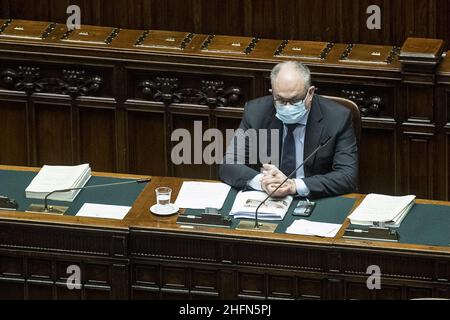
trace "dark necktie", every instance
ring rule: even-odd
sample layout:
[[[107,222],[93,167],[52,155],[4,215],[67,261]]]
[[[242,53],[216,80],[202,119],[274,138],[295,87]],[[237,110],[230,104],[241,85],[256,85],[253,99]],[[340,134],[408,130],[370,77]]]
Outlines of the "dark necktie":
[[[298,124],[286,124],[287,130],[287,134],[285,138],[283,146],[282,159],[281,171],[287,176],[295,170],[296,166],[296,162],[295,141],[293,133]]]

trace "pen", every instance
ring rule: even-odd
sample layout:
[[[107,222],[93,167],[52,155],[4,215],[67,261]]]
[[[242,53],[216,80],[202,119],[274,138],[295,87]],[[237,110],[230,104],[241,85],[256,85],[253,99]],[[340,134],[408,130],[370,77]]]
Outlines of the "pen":
[[[360,229],[348,229],[347,231],[358,233],[369,233],[369,231]]]
[[[179,217],[190,219],[201,219],[201,217],[193,215],[180,215]]]

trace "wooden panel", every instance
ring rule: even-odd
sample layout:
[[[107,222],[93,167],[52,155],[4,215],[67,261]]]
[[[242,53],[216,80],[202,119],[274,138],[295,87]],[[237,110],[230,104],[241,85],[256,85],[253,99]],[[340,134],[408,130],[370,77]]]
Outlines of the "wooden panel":
[[[411,288],[407,288],[407,299],[413,299],[432,298],[433,296],[433,294],[432,289],[423,288],[419,288],[409,287]]]
[[[54,295],[53,291],[54,291],[53,287],[51,283],[46,285],[42,284],[32,284],[28,283],[27,286],[27,299],[34,300],[40,299],[41,300],[48,300],[52,299]]]
[[[165,134],[166,130],[166,119],[163,113],[140,112],[136,111],[128,111],[128,133],[129,173],[135,173],[157,175],[166,175],[166,165],[167,161],[165,144],[166,138]]]
[[[415,195],[420,198],[429,198],[433,193],[433,143],[432,136],[426,135],[411,135],[406,137],[405,152],[405,165],[403,169],[408,171],[404,171],[403,177],[407,178],[406,188],[405,192]]]
[[[269,276],[268,285],[268,293],[269,297],[273,298],[292,299],[295,297],[295,283],[294,279],[290,277],[274,276]]]
[[[430,123],[434,121],[433,96],[433,88],[427,88],[415,86],[408,86],[407,91],[407,110],[406,119],[409,121],[415,121],[428,122]]]
[[[72,164],[72,147],[70,107],[69,106],[36,104],[36,139],[38,148],[37,153],[37,160],[39,167],[45,164],[50,165],[68,165]]]
[[[84,272],[83,279],[85,283],[89,283],[103,285],[107,285],[111,283],[111,277],[109,267],[108,265],[92,264],[86,264],[84,270]]]
[[[346,294],[345,295],[346,299],[351,300],[368,300],[372,298],[372,291],[370,291],[367,287],[366,283],[347,282],[345,290],[346,290]]]
[[[23,258],[17,257],[0,256],[0,276],[5,277],[23,277],[24,275],[24,265]]]
[[[116,170],[116,140],[115,119],[114,110],[87,108],[80,108],[79,114],[80,122],[80,134],[81,154],[80,158],[82,163],[90,163],[91,168],[96,171],[112,172]]]
[[[28,143],[27,134],[27,121],[26,104],[22,102],[0,100],[0,126],[2,133],[0,136],[0,163],[5,164],[28,165],[27,153],[28,155],[27,148]]]
[[[56,293],[56,299],[61,300],[81,300],[82,292],[82,290],[73,289],[73,290],[68,289],[66,285],[57,285],[55,289]]]
[[[188,277],[187,270],[180,268],[165,267],[162,271],[162,286],[165,288],[183,289],[187,289],[188,287]]]
[[[192,290],[209,292],[217,292],[219,288],[218,287],[218,276],[216,272],[215,271],[205,270],[192,270],[192,284],[191,288]]]
[[[321,280],[311,279],[300,278],[299,280],[298,278],[298,294],[300,298],[307,299],[318,299],[323,298],[323,283]]]
[[[154,290],[150,290],[138,288],[132,288],[131,293],[131,299],[136,300],[156,300],[160,298],[160,296],[159,289]]]
[[[28,269],[27,267],[28,274],[27,276],[28,278],[44,280],[52,280],[52,265],[51,261],[47,260],[41,260],[29,259],[28,262]]]
[[[24,283],[23,281],[1,280],[0,281],[0,299],[5,300],[23,300],[25,296],[24,293]]]
[[[191,31],[199,33],[216,33],[275,38],[330,41],[337,42],[352,42],[386,44],[392,43],[401,44],[407,36],[448,38],[449,23],[446,14],[447,2],[442,0],[319,0],[312,2],[305,0],[276,0],[272,1],[258,0],[245,1],[233,0],[190,0],[186,1],[168,0],[163,2],[156,0],[120,0],[112,2],[105,0],[90,1],[86,0],[41,0],[30,3],[24,0],[0,0],[0,18],[18,18],[35,20],[54,21],[64,23],[67,17],[65,10],[69,4],[78,4],[82,11],[82,24],[88,24],[139,29],[149,28],[167,30]],[[369,30],[365,24],[369,16],[366,12],[369,5],[379,5],[381,9],[381,30]]]
[[[375,129],[363,128],[359,153],[359,192],[366,193],[374,192],[384,194],[395,194],[396,188],[396,170],[395,166],[396,154],[395,130]]]
[[[376,295],[376,299],[381,300],[401,300],[402,298],[402,287],[400,286],[389,286],[382,284],[381,288],[380,290],[376,290],[375,295]]]
[[[111,299],[111,292],[107,289],[98,289],[91,288],[87,289],[84,289],[85,294],[85,298],[89,300],[106,300]]]
[[[208,72],[202,71],[194,67],[188,71],[170,70],[173,68],[167,65],[146,71],[140,70],[129,69],[127,75],[129,80],[127,97],[143,100],[169,103],[178,103],[206,105],[213,107],[221,106],[225,103],[227,107],[243,107],[245,102],[255,97],[255,78],[248,75],[248,72],[241,74],[224,70]],[[231,94],[227,93],[235,87],[239,92],[239,99],[234,100],[230,99]],[[221,102],[219,98],[226,98],[226,103]]]
[[[265,282],[265,278],[263,274],[240,273],[238,276],[239,278],[238,283],[239,293],[239,297],[243,298],[258,297],[264,297],[266,293]]]
[[[157,287],[159,287],[160,282],[159,267],[155,266],[147,265],[136,265],[134,268],[133,278],[133,282],[134,284],[150,286]]]

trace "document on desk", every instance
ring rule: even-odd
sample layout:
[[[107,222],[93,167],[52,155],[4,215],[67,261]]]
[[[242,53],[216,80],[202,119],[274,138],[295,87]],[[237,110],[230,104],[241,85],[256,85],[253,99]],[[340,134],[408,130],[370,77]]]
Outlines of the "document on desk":
[[[127,206],[109,205],[90,203],[85,203],[80,209],[76,215],[76,216],[81,217],[86,217],[105,218],[121,220],[125,217],[131,208],[131,207]]]
[[[348,217],[352,224],[369,226],[375,223],[383,222],[388,227],[398,228],[414,204],[416,196],[415,195],[401,196],[392,196],[377,194],[368,194],[357,208]]]
[[[293,234],[303,235],[324,237],[329,238],[334,238],[340,229],[342,225],[340,224],[334,224],[317,222],[313,222],[306,220],[302,219],[300,220],[296,220],[291,226],[287,228],[286,233]]]
[[[222,183],[200,182],[184,182],[181,188],[175,203],[175,205],[181,208],[199,209],[212,208],[221,209],[226,199],[231,188],[229,185]]]

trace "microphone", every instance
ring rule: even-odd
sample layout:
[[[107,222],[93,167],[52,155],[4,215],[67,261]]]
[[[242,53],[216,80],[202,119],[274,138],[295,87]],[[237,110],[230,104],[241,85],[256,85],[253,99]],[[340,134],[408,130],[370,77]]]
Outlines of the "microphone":
[[[291,172],[282,183],[265,198],[258,206],[255,212],[255,222],[254,229],[258,230],[262,226],[258,221],[258,211],[263,204],[278,190],[290,179],[291,179],[294,174],[321,149],[326,146],[331,139],[333,137],[329,136],[326,140],[319,145],[298,167]]]
[[[60,193],[79,190],[107,187],[121,185],[132,184],[137,183],[139,184],[151,182],[151,178],[146,178],[142,179],[135,180],[122,182],[112,183],[103,184],[88,186],[72,188],[56,190],[50,192],[45,195],[44,200],[44,205],[38,205],[34,204],[30,205],[29,211],[44,213],[48,213],[61,214],[65,213],[68,207],[58,206],[48,206],[48,197],[55,193]]]

